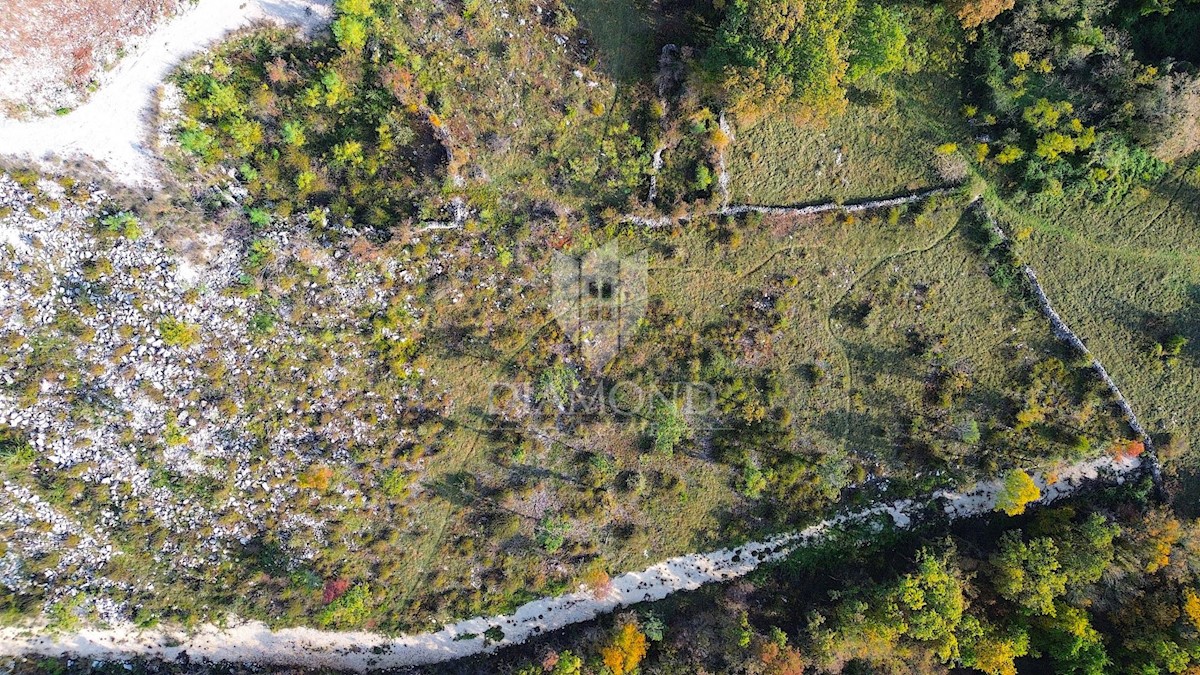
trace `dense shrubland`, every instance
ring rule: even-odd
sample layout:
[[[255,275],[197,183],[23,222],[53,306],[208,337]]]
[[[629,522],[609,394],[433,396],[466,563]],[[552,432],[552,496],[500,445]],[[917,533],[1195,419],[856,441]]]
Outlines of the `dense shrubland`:
[[[185,101],[178,139],[184,156],[231,168],[253,199],[243,205],[252,224],[303,213],[315,227],[374,229],[379,235],[403,223],[446,216],[449,196],[467,197],[484,226],[506,223],[508,212],[548,200],[595,209],[628,208],[649,167],[649,141],[641,136],[658,125],[636,88],[620,87],[574,68],[574,21],[567,7],[473,3],[456,10],[431,2],[346,0],[337,4],[332,34],[307,43],[281,33],[260,33],[232,42],[187,67],[178,79]],[[512,40],[518,32],[531,39]]]
[[[181,148],[206,163],[224,162],[233,167],[254,200],[243,204],[252,225],[269,225],[270,218],[309,213],[318,207],[329,207],[328,216],[319,210],[309,217],[319,225],[326,219],[380,229],[414,216],[416,184],[428,185],[444,167],[444,153],[436,144],[430,124],[381,91],[363,83],[382,77],[375,64],[356,55],[298,42],[280,33],[253,37],[223,48],[234,63],[228,63],[224,54],[213,57],[203,68],[187,72],[180,81],[190,121],[180,129]],[[324,70],[315,64],[332,61]]]

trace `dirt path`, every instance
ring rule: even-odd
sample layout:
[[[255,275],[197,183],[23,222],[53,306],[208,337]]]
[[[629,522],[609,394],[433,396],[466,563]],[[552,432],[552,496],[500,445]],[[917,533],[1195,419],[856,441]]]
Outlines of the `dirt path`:
[[[821,540],[832,527],[877,518],[890,518],[896,527],[908,527],[917,515],[939,508],[952,520],[992,513],[1000,490],[999,481],[981,483],[965,493],[940,492],[923,501],[902,500],[827,520],[800,531],[729,549],[672,558],[642,570],[615,577],[607,593],[599,596],[586,590],[530,602],[509,615],[465,620],[432,633],[395,637],[365,632],[327,632],[300,627],[273,631],[257,621],[223,628],[207,625],[192,633],[163,629],[141,631],[130,625],[53,635],[36,634],[36,627],[0,629],[0,655],[32,654],[54,656],[66,653],[87,659],[114,660],[136,657],[176,660],[184,651],[190,659],[328,668],[362,671],[441,662],[488,652],[639,602],[661,599],[673,593],[743,576],[763,563],[780,559],[795,549]],[[1142,465],[1137,457],[1118,461],[1106,456],[1060,470],[1053,485],[1036,476],[1045,504],[1071,494],[1090,479],[1106,479],[1121,482]],[[484,632],[496,628],[503,632],[504,638],[493,643],[483,637]]]
[[[199,4],[160,26],[140,40],[135,51],[122,59],[108,83],[97,91],[88,102],[66,115],[27,121],[0,120],[0,154],[37,160],[88,158],[104,164],[116,179],[131,185],[154,185],[161,162],[147,146],[148,119],[160,85],[178,63],[232,31],[260,20],[299,25],[310,30],[328,20],[330,0],[200,0]]]
[[[96,82],[104,83],[108,76],[108,70],[119,60],[127,45],[179,10],[187,0],[27,0],[13,6],[13,11],[0,12],[0,110],[19,118],[50,114],[63,107],[77,107],[86,97],[86,89]]]

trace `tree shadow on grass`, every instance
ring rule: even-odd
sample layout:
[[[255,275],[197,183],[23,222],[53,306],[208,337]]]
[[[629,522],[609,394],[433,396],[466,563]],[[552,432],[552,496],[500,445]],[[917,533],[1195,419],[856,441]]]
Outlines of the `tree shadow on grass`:
[[[647,6],[646,0],[569,0],[568,4],[578,20],[580,25],[589,35],[600,61],[600,69],[618,81],[628,83],[650,76],[655,72],[660,44],[656,19]]]
[[[1168,312],[1157,312],[1122,301],[1115,301],[1112,316],[1119,317],[1120,323],[1138,338],[1134,348],[1151,353],[1156,343],[1169,347],[1172,338],[1181,337],[1186,340],[1176,355],[1194,365],[1200,366],[1200,284],[1188,284],[1183,302],[1178,309]]]
[[[817,430],[832,438],[840,438],[845,440],[847,451],[858,457],[876,461],[886,461],[894,452],[894,446],[889,437],[889,422],[881,417],[864,412],[850,411],[841,409],[827,412],[817,424]]]

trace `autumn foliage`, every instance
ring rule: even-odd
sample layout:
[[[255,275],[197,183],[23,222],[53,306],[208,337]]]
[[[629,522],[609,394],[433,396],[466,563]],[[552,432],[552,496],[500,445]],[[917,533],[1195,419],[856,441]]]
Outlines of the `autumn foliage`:
[[[781,645],[775,642],[764,642],[759,651],[759,658],[764,668],[765,675],[803,675],[806,665],[800,652],[794,648],[787,645]]]
[[[1177,519],[1161,512],[1154,512],[1146,518],[1146,525],[1142,533],[1147,544],[1148,560],[1145,569],[1146,573],[1154,573],[1170,564],[1172,549],[1181,537],[1181,524]]]
[[[299,487],[302,489],[321,491],[328,489],[335,472],[329,467],[321,465],[311,467],[299,476],[298,481]]]
[[[620,627],[609,645],[603,648],[601,652],[603,663],[616,675],[625,675],[634,671],[646,655],[647,647],[646,637],[633,622],[629,622]]]
[[[1146,450],[1143,442],[1134,440],[1136,441],[1118,442],[1113,445],[1110,452],[1115,460],[1122,461],[1138,457]]]
[[[607,596],[612,590],[612,584],[610,576],[602,567],[596,566],[592,566],[585,570],[582,578],[582,582],[591,592],[597,598],[602,598]]]
[[[947,8],[957,17],[965,28],[971,29],[991,21],[1004,12],[1014,7],[1016,0],[950,0],[947,4]]]
[[[322,594],[322,603],[327,604],[332,603],[345,594],[350,587],[350,580],[342,579],[330,579],[325,582]]]
[[[1029,475],[1022,470],[1014,469],[1005,476],[1000,493],[997,498],[996,509],[1002,511],[1011,516],[1023,514],[1028,504],[1040,498],[1040,490]]]
[[[1193,589],[1189,588],[1184,590],[1184,613],[1194,630],[1200,631],[1200,598]]]

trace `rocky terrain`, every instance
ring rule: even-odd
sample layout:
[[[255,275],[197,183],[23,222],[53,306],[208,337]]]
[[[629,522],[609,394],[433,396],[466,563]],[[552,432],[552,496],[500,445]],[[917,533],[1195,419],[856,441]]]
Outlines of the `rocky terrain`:
[[[0,426],[29,440],[27,456],[7,456],[0,581],[11,589],[44,590],[47,606],[84,591],[95,605],[77,607],[78,614],[131,618],[136,608],[123,601],[154,590],[154,574],[203,575],[268,527],[310,553],[321,545],[324,534],[320,513],[295,508],[307,469],[346,461],[347,447],[373,441],[372,429],[354,415],[327,414],[341,408],[345,394],[332,385],[362,365],[353,341],[314,343],[313,331],[285,317],[267,319],[248,270],[304,268],[303,276],[274,282],[290,285],[289,302],[310,302],[330,325],[316,331],[328,342],[343,331],[362,331],[361,317],[386,304],[400,288],[381,278],[413,278],[393,260],[374,268],[334,263],[350,253],[311,245],[304,233],[280,224],[259,233],[248,248],[217,233],[197,234],[186,242],[191,260],[178,257],[146,229],[152,226],[116,209],[108,194],[96,185],[0,176]],[[120,582],[97,575],[114,555],[139,567],[136,581]],[[402,388],[391,401],[364,402],[377,422],[386,422],[401,406]],[[271,419],[273,430],[265,446],[247,431]],[[21,483],[30,481],[56,502],[49,503]],[[141,534],[114,544],[112,531]],[[354,502],[355,494],[331,502],[339,510]],[[279,420],[316,418],[315,424],[287,424]],[[282,352],[296,355],[280,368]]]

